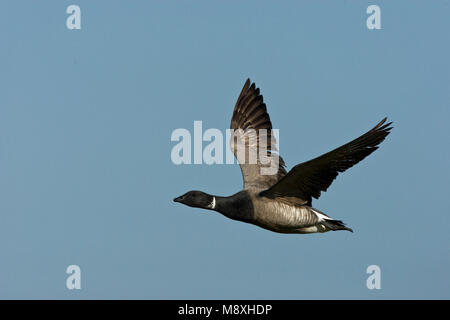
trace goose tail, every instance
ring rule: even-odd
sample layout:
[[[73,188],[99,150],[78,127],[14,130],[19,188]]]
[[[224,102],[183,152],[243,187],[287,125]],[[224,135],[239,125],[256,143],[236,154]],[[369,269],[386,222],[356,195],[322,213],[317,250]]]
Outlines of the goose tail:
[[[353,230],[345,225],[345,223],[340,220],[324,219],[321,223],[331,230],[334,231],[341,230],[345,230],[349,231],[353,233]]]
[[[335,231],[340,230],[344,230],[349,231],[353,233],[352,229],[346,226],[346,225],[343,221],[339,220],[335,220],[331,218],[322,212],[316,209],[311,208],[314,213],[315,213],[319,220],[320,225],[321,224],[330,230]]]

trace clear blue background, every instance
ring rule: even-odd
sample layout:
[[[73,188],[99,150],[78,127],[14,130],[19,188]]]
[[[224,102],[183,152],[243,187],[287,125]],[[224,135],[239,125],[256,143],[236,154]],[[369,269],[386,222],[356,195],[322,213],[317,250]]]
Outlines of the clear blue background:
[[[450,86],[449,1],[164,1],[10,1],[0,3],[0,298],[345,298],[450,298],[450,219],[449,190]],[[174,165],[170,158],[172,130],[180,127],[192,130],[193,120],[202,120],[204,128],[228,128],[236,97],[247,77],[255,81],[264,95],[275,128],[280,128],[280,148],[289,168],[357,137],[388,115],[396,127],[378,151],[340,177],[313,206],[350,225],[356,233],[339,232],[311,235],[282,235],[227,219],[219,214],[174,204],[171,199],[189,190],[196,189],[227,196],[242,189],[242,179],[238,165]],[[74,263],[82,267],[82,290],[66,289],[66,267]],[[66,7],[78,3],[82,12],[82,30],[66,29]],[[366,289],[366,267],[373,264],[381,266],[382,290]],[[382,30],[366,29],[367,5],[378,4],[381,8]]]

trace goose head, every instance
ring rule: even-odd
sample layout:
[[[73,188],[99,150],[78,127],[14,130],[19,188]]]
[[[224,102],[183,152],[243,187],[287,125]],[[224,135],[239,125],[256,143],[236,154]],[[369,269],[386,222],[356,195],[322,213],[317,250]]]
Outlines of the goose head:
[[[190,191],[186,193],[185,194],[178,197],[173,200],[174,202],[178,202],[188,206],[193,207],[208,209],[214,209],[214,204],[215,200],[213,196],[210,195],[200,191]]]

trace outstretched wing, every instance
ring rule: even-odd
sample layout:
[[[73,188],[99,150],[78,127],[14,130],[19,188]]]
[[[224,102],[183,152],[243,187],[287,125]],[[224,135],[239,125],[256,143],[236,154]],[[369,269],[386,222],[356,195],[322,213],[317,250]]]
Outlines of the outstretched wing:
[[[298,198],[302,200],[306,203],[311,203],[312,197],[318,199],[322,191],[326,191],[338,174],[342,172],[356,164],[376,150],[378,145],[382,142],[389,133],[392,128],[390,123],[385,124],[387,118],[385,118],[368,132],[356,139],[334,150],[314,159],[297,165],[277,183],[268,189],[260,193],[260,195],[271,198],[281,197],[285,198],[290,197]]]
[[[236,103],[231,121],[231,125],[232,133],[230,141],[232,150],[239,162],[243,177],[244,183],[244,189],[251,189],[251,188],[264,190],[275,184],[280,178],[286,174],[285,165],[283,160],[276,152],[276,142],[272,132],[272,125],[262,96],[259,89],[247,79]]]

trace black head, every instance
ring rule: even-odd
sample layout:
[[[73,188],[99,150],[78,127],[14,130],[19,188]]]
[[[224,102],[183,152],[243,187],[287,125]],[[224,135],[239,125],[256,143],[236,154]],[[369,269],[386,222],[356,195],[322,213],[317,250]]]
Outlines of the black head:
[[[179,202],[188,206],[201,208],[208,209],[212,209],[213,205],[213,196],[210,195],[200,191],[190,191],[185,194],[181,196],[174,199],[173,201],[175,202]]]

